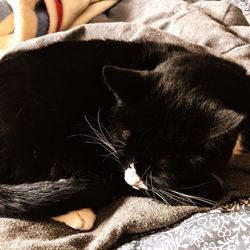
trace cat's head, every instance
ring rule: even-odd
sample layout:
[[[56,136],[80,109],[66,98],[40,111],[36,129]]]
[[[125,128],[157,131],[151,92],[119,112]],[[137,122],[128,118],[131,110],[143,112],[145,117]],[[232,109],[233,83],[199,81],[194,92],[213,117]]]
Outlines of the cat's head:
[[[109,87],[117,99],[117,104],[114,108],[112,127],[112,134],[114,141],[114,145],[119,153],[119,158],[124,169],[124,177],[127,183],[137,189],[146,189],[151,195],[173,203],[177,200],[183,202],[182,198],[178,198],[180,193],[187,193],[205,197],[216,198],[222,194],[222,183],[217,175],[225,164],[230,158],[239,132],[244,125],[245,115],[228,108],[215,98],[210,98],[204,93],[205,87],[212,81],[221,80],[220,76],[215,75],[219,72],[229,71],[226,79],[235,79],[235,73],[222,64],[218,66],[218,62],[211,60],[207,66],[217,68],[218,72],[210,75],[211,68],[200,72],[196,65],[201,65],[205,58],[197,56],[190,61],[188,66],[175,60],[164,63],[153,71],[138,71],[108,66],[104,67],[104,75]],[[199,72],[204,75],[202,77],[196,76]],[[185,201],[190,200],[187,196]]]

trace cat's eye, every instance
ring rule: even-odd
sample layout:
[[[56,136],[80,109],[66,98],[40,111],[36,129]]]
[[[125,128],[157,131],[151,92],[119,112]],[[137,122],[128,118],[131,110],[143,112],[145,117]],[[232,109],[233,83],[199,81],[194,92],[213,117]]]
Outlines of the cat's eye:
[[[126,141],[130,135],[132,133],[128,130],[123,130],[121,135],[124,140]]]
[[[199,155],[194,156],[190,157],[189,161],[193,166],[202,164],[205,160],[205,158]]]

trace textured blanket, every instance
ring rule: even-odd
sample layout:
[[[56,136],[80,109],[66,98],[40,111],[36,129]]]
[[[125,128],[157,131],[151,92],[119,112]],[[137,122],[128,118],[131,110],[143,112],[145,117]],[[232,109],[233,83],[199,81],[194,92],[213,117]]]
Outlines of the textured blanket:
[[[248,21],[240,10],[233,5],[225,1],[207,1],[157,0],[123,0],[108,12],[92,19],[92,23],[67,31],[49,35],[23,43],[9,52],[6,56],[11,57],[19,53],[25,53],[25,50],[32,50],[59,41],[71,41],[91,39],[116,39],[129,41],[147,39],[157,41],[181,44],[191,50],[196,49],[207,50],[218,55],[238,62],[246,67],[250,73],[250,27]],[[0,220],[0,249],[105,249],[112,248],[122,236],[148,232],[152,230],[169,227],[196,212],[198,208],[190,206],[182,206],[172,207],[159,203],[148,198],[124,197],[98,212],[95,227],[89,232],[82,232],[71,229],[63,225],[50,220],[41,222],[2,218]],[[248,168],[250,161],[248,155],[243,155],[234,158],[224,175],[223,180],[228,184],[230,191],[222,202],[227,202],[230,198],[245,197],[250,197],[250,174]]]

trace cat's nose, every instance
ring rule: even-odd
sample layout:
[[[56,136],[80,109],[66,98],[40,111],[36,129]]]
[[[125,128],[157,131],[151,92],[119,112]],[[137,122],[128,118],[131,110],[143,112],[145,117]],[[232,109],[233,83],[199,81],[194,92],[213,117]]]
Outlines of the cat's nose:
[[[138,182],[134,185],[132,185],[133,188],[139,190],[139,189],[143,189],[147,190],[148,189],[147,186],[143,183],[144,182],[140,180],[139,182]]]
[[[137,176],[136,170],[133,163],[131,163],[127,169],[125,171],[124,178],[126,182],[134,188],[138,190],[139,189],[148,189],[146,185],[143,182],[138,175]]]

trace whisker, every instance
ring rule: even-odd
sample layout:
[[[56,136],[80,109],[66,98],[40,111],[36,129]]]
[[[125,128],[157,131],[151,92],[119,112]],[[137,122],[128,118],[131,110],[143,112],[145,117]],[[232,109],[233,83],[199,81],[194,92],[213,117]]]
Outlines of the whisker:
[[[149,191],[152,191],[154,198],[156,198],[155,195],[159,197],[163,195],[165,195],[174,200],[185,205],[189,205],[191,204],[198,208],[194,201],[196,201],[215,206],[217,204],[215,201],[205,198],[197,196],[187,194],[173,190],[169,188],[163,189],[158,189],[154,188],[153,183],[152,173],[151,169],[149,173],[147,173],[150,168],[150,166],[144,173],[143,175],[147,174],[146,175],[145,181]],[[196,187],[198,187],[214,182],[212,181],[208,181],[210,182],[205,182],[198,185],[195,185],[190,187],[182,188],[183,189],[188,189]],[[164,179],[162,181],[166,184],[164,185],[168,186]],[[148,183],[148,178],[150,181],[150,186]],[[218,176],[214,176],[215,179]]]
[[[214,180],[212,181],[205,182],[197,185],[187,187],[179,188],[177,189],[180,190],[186,190],[195,188],[207,185],[208,184],[215,182]]]
[[[151,170],[151,166],[149,166],[142,175],[141,178],[142,179],[146,173],[147,173],[150,168]]]
[[[170,205],[166,199],[163,197],[165,196],[163,196],[154,189],[152,189],[152,191],[154,196],[154,198],[156,194],[159,198],[163,199],[161,200],[163,201],[167,204]],[[156,199],[157,198],[155,198],[155,199]]]
[[[113,140],[112,143],[113,144],[115,144],[117,148],[118,147],[122,147],[126,145],[123,141],[116,139],[117,140]],[[117,145],[117,143],[118,143],[118,144]],[[119,145],[120,144],[122,145]]]
[[[100,122],[100,113],[102,110],[103,109],[99,109],[97,116],[97,120],[96,118],[91,118],[94,120],[98,123],[99,131],[100,129],[101,134],[106,141],[109,141],[110,138],[112,140],[113,139],[111,135],[104,125]],[[113,146],[115,144],[113,143],[118,143],[124,145],[122,146],[126,145],[125,143],[120,140],[116,139],[117,140],[112,141]],[[121,146],[116,144],[116,146],[121,147]],[[108,135],[109,139],[107,137]]]
[[[181,200],[185,200],[185,199],[170,193],[161,189],[158,190],[158,191],[176,201],[179,203],[180,203],[186,206],[187,205],[189,204],[187,203],[186,203],[183,201]]]
[[[188,205],[182,201],[180,200],[187,200],[191,203],[195,205],[193,201],[186,197],[180,197],[180,195],[178,196],[172,193],[167,192],[166,190],[158,189],[154,188],[152,178],[152,171],[151,171],[147,174],[146,183],[147,188],[149,186],[147,180],[149,176],[151,187],[147,189],[149,190],[147,191],[152,191],[154,198],[156,198],[155,195],[156,195],[162,199],[163,201],[169,205],[171,204],[166,200],[166,199],[161,196],[163,195],[167,195],[165,196],[169,197],[174,200],[185,205]]]
[[[112,154],[117,160],[118,158],[117,154],[122,153],[122,150],[112,151],[110,150],[112,150],[106,142],[96,137],[90,135],[82,134],[74,134],[69,136],[68,135],[67,139],[74,137],[83,137],[93,140],[91,141],[85,141],[85,143],[90,144],[94,144],[102,146],[103,148],[109,152],[109,154]]]
[[[116,156],[116,152],[110,151],[110,148],[105,145],[107,144],[103,144],[96,141],[85,141],[85,143],[90,144],[94,144],[99,145],[109,152],[110,152],[110,154],[114,156],[117,160],[119,159],[117,155]]]
[[[104,143],[112,150],[115,152],[115,148],[111,145],[109,141],[107,141],[107,138],[102,136],[102,134],[95,129],[91,124],[87,118],[87,116],[85,116],[85,119],[87,123],[92,130],[95,135]]]
[[[104,162],[107,158],[115,160],[117,162],[121,165],[122,165],[121,162],[118,160],[119,159],[114,157],[112,152],[109,153],[100,155],[100,156],[104,157]]]
[[[213,173],[210,173],[210,174],[215,180],[216,181],[218,182],[221,187],[222,187],[223,191],[226,191],[226,183],[218,176]]]
[[[116,162],[116,164],[117,162],[119,166],[122,166],[122,163],[117,159],[113,157],[109,156],[110,157],[106,157],[102,160],[104,161],[108,158]]]
[[[117,155],[121,154],[123,151],[122,150],[118,150],[116,151]],[[106,155],[108,157],[112,154],[110,153],[106,153],[108,154],[104,154],[100,155],[105,157]]]
[[[195,200],[200,201],[204,203],[206,203],[212,205],[216,205],[216,202],[209,199],[204,198],[202,197],[190,195],[182,193],[179,192],[171,189],[167,189],[167,191],[177,194],[183,197],[191,199],[191,200]]]
[[[190,199],[186,197],[183,197],[179,195],[180,196],[175,195],[177,198],[188,201],[188,202],[194,204],[192,205],[196,206],[194,202]],[[168,187],[168,185],[164,179],[161,181],[163,181],[166,187]],[[173,193],[172,195],[174,195]]]
[[[145,183],[149,190],[150,189],[151,189],[150,185],[148,183],[149,173],[146,174]],[[147,196],[150,196],[147,189],[142,189],[146,192]]]
[[[66,139],[69,139],[75,137],[84,137],[87,135],[83,134],[74,134],[67,136]]]
[[[150,171],[149,177],[151,185],[151,188],[153,192],[153,196],[155,192],[154,193],[154,188],[152,178],[152,171]],[[155,196],[154,197],[155,199]]]
[[[101,122],[100,119],[100,115],[101,109],[99,109],[97,116],[97,120],[96,118],[84,116],[86,122],[88,126],[88,128],[82,128],[82,131],[86,131],[86,135],[85,133],[72,134],[66,138],[69,139],[75,137],[84,137],[86,141],[83,141],[87,144],[92,144],[99,145],[109,153],[101,155],[99,155],[105,157],[104,160],[108,159],[107,158],[111,159],[117,163],[121,166],[122,165],[119,159],[119,154],[123,154],[122,146],[122,142],[118,140],[113,141],[111,144],[110,140],[112,140],[112,136]],[[89,119],[90,118],[95,121],[98,125],[98,129],[95,128],[91,123]],[[121,149],[116,149],[116,148],[120,148]],[[119,143],[120,145],[117,144]]]
[[[97,141],[101,144],[100,145],[104,144],[107,147],[102,147],[104,148],[109,152],[111,153],[112,151],[112,155],[118,160],[117,150],[114,147],[108,140],[105,136],[102,130],[100,134],[90,123],[87,118],[88,117],[85,117],[86,121],[92,130],[92,132],[98,137],[92,136],[86,136],[89,138],[95,141],[96,143]],[[99,125],[99,126],[101,130],[101,125]],[[110,150],[107,149],[109,148]]]
[[[103,131],[102,128],[104,129],[106,133],[110,138],[111,140],[111,137],[109,133],[103,124],[101,124],[100,119],[100,115],[101,109],[99,109],[98,112],[97,117],[97,121],[99,129],[104,138],[108,139],[105,137],[107,136],[105,136]]]
[[[108,148],[114,152],[116,151],[111,147],[110,143],[102,139],[102,138],[89,135],[85,135],[85,137],[94,141],[99,141],[97,142],[105,144]]]
[[[169,205],[170,205],[169,203],[162,194],[162,193],[158,191],[158,190],[154,188],[152,178],[152,171],[150,171],[149,175],[148,175],[150,179],[151,185],[151,187],[147,190],[152,192],[155,199],[156,199],[155,195],[156,195],[164,202]]]

